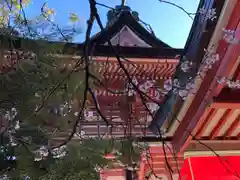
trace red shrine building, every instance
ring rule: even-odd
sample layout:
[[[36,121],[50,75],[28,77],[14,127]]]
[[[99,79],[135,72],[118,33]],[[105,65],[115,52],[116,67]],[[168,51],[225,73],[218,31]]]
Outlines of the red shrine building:
[[[222,179],[240,179],[240,87],[237,82],[240,78],[240,32],[240,4],[240,0],[201,0],[199,5],[198,12],[205,10],[205,13],[197,13],[194,20],[186,45],[184,49],[176,49],[171,47],[157,38],[152,31],[147,29],[141,22],[137,13],[124,4],[109,11],[107,25],[104,30],[92,37],[91,42],[93,49],[92,55],[102,83],[96,82],[94,92],[95,100],[91,99],[85,113],[85,118],[80,124],[79,130],[83,137],[120,138],[131,136],[149,145],[149,150],[141,152],[140,162],[137,168],[137,175],[135,179],[141,180],[148,179],[196,180],[205,179],[209,180]],[[177,79],[181,82],[187,81],[189,76],[194,79],[206,57],[206,52],[217,54],[218,59],[205,74],[195,81],[194,93],[183,98],[172,90],[167,91],[163,88],[166,81]],[[101,171],[101,180],[125,180],[128,175],[124,167],[120,166],[114,169],[105,169]],[[185,74],[181,71],[181,65],[187,59],[195,65],[195,69]],[[148,96],[144,103],[139,93],[135,93],[129,79],[132,79],[132,83]],[[225,37],[223,29],[231,30],[231,39]],[[216,11],[216,16],[209,20],[209,12]],[[144,104],[153,112],[154,118],[149,115]],[[159,132],[163,133],[160,142],[159,138]],[[225,79],[224,83],[219,83],[219,79]],[[107,126],[106,121],[111,122],[111,126]],[[115,158],[110,155],[105,158]],[[112,47],[108,46],[110,40]]]
[[[164,100],[165,96],[167,92],[162,90],[160,87],[167,79],[171,79],[179,62],[179,57],[183,51],[182,49],[174,49],[158,39],[150,32],[143,27],[139,22],[137,13],[131,12],[129,7],[125,6],[123,7],[119,6],[119,12],[109,12],[109,21],[106,30],[92,37],[91,43],[95,44],[93,52],[96,58],[95,63],[103,84],[96,83],[95,94],[101,115],[96,110],[96,103],[91,102],[93,106],[89,105],[85,115],[85,121],[81,122],[80,129],[85,132],[85,136],[90,137],[102,136],[106,137],[122,137],[129,133],[135,137],[156,137],[147,127],[150,123],[151,119],[146,111],[141,99],[138,95],[134,96],[130,86],[129,77],[137,87],[146,93],[152,100],[144,102],[148,106],[154,106],[153,100],[161,104]],[[107,126],[102,116],[108,121],[114,125],[112,129]],[[119,56],[122,65],[127,72],[126,74],[115,56]],[[116,54],[107,43],[109,37]],[[144,89],[149,84],[150,88]]]
[[[91,59],[96,71],[98,80],[94,81],[93,96],[96,98],[88,98],[88,104],[83,117],[79,125],[79,133],[84,138],[95,137],[120,139],[126,137],[132,137],[142,144],[147,144],[148,148],[140,153],[139,162],[133,172],[137,172],[134,177],[131,169],[118,165],[114,168],[100,170],[101,180],[143,180],[147,179],[152,180],[162,179],[167,180],[233,180],[240,179],[240,0],[201,0],[186,44],[184,49],[175,49],[158,39],[150,29],[140,20],[137,12],[133,11],[123,2],[121,6],[116,6],[115,10],[110,10],[107,15],[108,21],[104,30],[92,36],[90,43],[91,51]],[[189,81],[194,81],[194,92],[188,93],[184,97],[172,87],[170,89],[166,88],[166,82],[175,82],[179,81],[178,87]],[[208,64],[208,70],[203,73],[199,73],[209,54],[219,57],[212,63]],[[193,64],[186,73],[183,69],[183,64],[189,63]],[[69,49],[74,47],[82,51],[84,44],[76,45],[71,44]],[[116,158],[110,154],[105,157],[111,159]]]

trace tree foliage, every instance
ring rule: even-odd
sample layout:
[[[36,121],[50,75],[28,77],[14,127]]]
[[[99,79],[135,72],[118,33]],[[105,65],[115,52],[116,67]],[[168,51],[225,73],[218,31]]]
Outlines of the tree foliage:
[[[24,8],[31,1],[1,1],[1,44],[0,107],[1,123],[0,136],[1,147],[0,160],[1,166],[0,170],[2,177],[6,175],[12,179],[24,179],[29,176],[32,179],[71,179],[80,179],[76,177],[91,175],[97,177],[99,173],[92,168],[98,164],[102,164],[103,156],[97,153],[92,161],[92,157],[87,157],[88,153],[84,152],[80,145],[68,147],[64,153],[68,153],[62,158],[54,158],[50,145],[52,138],[51,134],[55,131],[65,131],[72,127],[77,118],[74,113],[78,111],[82,100],[84,83],[84,74],[81,59],[71,62],[65,58],[59,58],[57,55],[62,53],[66,43],[70,42],[79,32],[74,26],[61,28],[54,23],[51,18],[54,14],[54,10],[47,7],[47,3],[43,5],[40,15],[32,19],[27,19]],[[36,156],[38,156],[39,149],[47,148],[48,155],[42,157],[36,161]],[[71,14],[69,18],[73,22],[77,22],[77,14]],[[86,159],[91,158],[92,162]],[[73,168],[66,168],[68,166]]]
[[[32,1],[26,0],[0,1],[1,6],[0,11],[1,16],[0,23],[1,40],[0,49],[0,163],[0,177],[3,179],[36,179],[42,180],[53,179],[100,179],[98,170],[112,165],[104,158],[104,154],[113,152],[116,156],[115,163],[120,162],[127,166],[132,166],[132,161],[136,162],[140,152],[134,152],[133,144],[133,140],[125,140],[121,141],[97,139],[86,139],[82,140],[77,143],[68,143],[67,146],[61,146],[54,149],[55,144],[54,135],[58,132],[67,132],[75,126],[77,121],[81,117],[78,112],[83,102],[83,98],[86,85],[88,82],[88,87],[92,88],[93,84],[91,80],[85,81],[86,72],[85,65],[81,58],[70,60],[64,56],[63,52],[66,44],[72,41],[75,36],[80,32],[74,25],[79,19],[76,13],[69,13],[69,19],[72,25],[65,27],[60,27],[51,19],[55,14],[54,9],[48,7],[46,3],[42,6],[40,15],[31,19],[27,18],[23,8]],[[93,75],[95,67],[90,64],[88,69]]]

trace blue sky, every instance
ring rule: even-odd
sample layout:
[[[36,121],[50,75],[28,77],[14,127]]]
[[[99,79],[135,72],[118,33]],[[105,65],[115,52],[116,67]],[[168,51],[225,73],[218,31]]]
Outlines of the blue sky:
[[[127,0],[127,5],[131,7],[131,9],[138,12],[141,20],[151,25],[157,37],[171,46],[177,48],[183,48],[185,44],[187,38],[192,24],[192,21],[187,15],[177,8],[167,4],[161,3],[157,0]],[[84,39],[84,35],[86,28],[86,22],[88,18],[89,14],[89,7],[88,0],[32,0],[31,5],[25,10],[27,15],[32,16],[36,15],[40,13],[40,8],[44,2],[47,2],[49,7],[54,8],[56,12],[55,22],[61,26],[68,25],[68,12],[76,12],[81,20],[79,25],[83,30],[83,32],[77,40],[81,43]],[[196,12],[197,7],[199,3],[199,0],[168,0],[183,7],[189,12]],[[121,0],[97,0],[97,2],[105,4],[112,7],[121,3]],[[98,6],[99,12],[103,22],[106,23],[107,18],[106,16],[108,9]],[[99,31],[99,29],[95,24],[93,31],[94,34]]]

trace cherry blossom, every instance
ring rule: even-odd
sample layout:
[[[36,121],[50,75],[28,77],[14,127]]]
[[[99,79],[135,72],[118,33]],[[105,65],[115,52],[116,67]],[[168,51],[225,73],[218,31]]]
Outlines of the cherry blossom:
[[[236,89],[240,89],[240,80],[233,81],[225,77],[222,77],[217,80],[217,81],[219,84],[226,85],[230,88]]]
[[[150,111],[154,112],[155,111],[159,109],[159,105],[156,103],[152,102],[150,103],[146,103],[146,104]]]
[[[11,146],[17,146],[16,140],[14,138],[11,133],[11,131],[9,131],[9,142]]]
[[[93,111],[91,111],[85,110],[84,113],[84,117],[89,118],[89,117],[93,117],[94,115]]]
[[[222,77],[220,78],[216,81],[220,84],[225,84],[227,80],[227,78],[226,77]]]
[[[74,115],[74,116],[78,117],[76,116],[79,116],[79,112],[75,112]]]
[[[178,92],[178,94],[181,98],[182,97],[183,100],[186,100],[187,96],[188,96],[195,93],[195,91],[197,87],[196,80],[198,78],[193,79],[189,78],[189,81],[186,85],[184,89],[180,89]]]
[[[172,88],[175,92],[175,89],[180,87],[180,83],[178,79],[174,79],[172,82],[172,79],[169,79],[165,81],[164,84],[164,89],[168,91],[172,90]]]
[[[213,53],[209,52],[211,53],[207,53],[205,57],[205,59],[203,63],[203,68],[204,66],[203,70],[206,71],[207,71],[212,68],[213,65],[218,61],[219,61],[220,57],[219,59],[219,54],[217,53]]]
[[[132,83],[136,86],[137,86],[140,91],[144,93],[148,92],[150,88],[154,87],[155,81],[156,80],[148,80],[143,83],[142,84],[138,83],[137,79],[134,77],[133,76]],[[136,94],[136,91],[131,83],[129,83],[127,89],[128,96],[132,96]]]
[[[133,77],[132,79],[132,83],[136,85],[137,86],[138,85],[138,81],[137,81],[136,77]]]
[[[58,148],[56,148],[52,150],[53,158],[59,158],[64,157],[67,153],[67,146],[65,145],[63,146],[62,146]]]
[[[2,175],[4,176],[0,179],[3,180],[9,180],[8,176],[6,175]]]
[[[198,71],[196,75],[197,75],[196,78],[200,78],[200,79],[204,77],[206,74],[208,70],[212,69],[213,65],[218,61],[219,61],[220,57],[219,59],[219,54],[214,52],[214,51],[209,50],[211,51],[204,50],[206,51],[206,53],[203,60],[202,64],[200,66]]]
[[[16,121],[14,129],[16,130],[20,129],[20,122],[19,121],[20,120]]]
[[[189,92],[189,91],[185,89],[183,90],[179,90],[178,94],[180,94],[178,95],[184,99],[186,98]]]
[[[36,92],[35,95],[35,97],[40,98],[41,97],[40,94]]]
[[[74,137],[81,137],[85,135],[87,133],[85,131],[81,130],[81,131],[74,134]]]
[[[184,72],[188,72],[192,67],[193,63],[190,61],[185,61],[181,63],[181,70]]]
[[[130,96],[134,96],[132,95],[136,94],[136,91],[134,90],[133,83],[135,86],[138,86],[138,82],[136,78],[137,77],[132,77],[132,84],[130,83],[128,83],[127,92],[129,97]]]
[[[2,110],[4,109],[0,110],[0,114],[3,115],[4,119],[8,121],[11,121],[15,119],[18,113],[15,107],[11,108],[11,110]]]
[[[147,92],[150,88],[154,86],[155,82],[156,81],[152,81],[148,80],[146,82],[140,85],[139,86],[139,90],[143,92]]]
[[[159,88],[158,88],[153,92],[155,92],[154,95],[154,99],[156,100],[160,100],[161,94],[160,96],[160,92],[164,93],[162,94],[166,94],[166,91],[163,91]]]
[[[37,150],[35,151],[35,155],[36,155],[34,159],[34,161],[41,161],[43,158],[48,156],[49,154],[48,150],[46,146],[42,146]]]
[[[238,29],[237,31],[228,29],[222,29],[224,33],[223,38],[227,43],[234,44],[239,44],[240,42],[240,32]]]
[[[172,81],[172,79],[169,79],[165,81],[164,84],[164,88],[166,91],[170,91],[171,90],[173,86]]]
[[[212,21],[217,18],[216,13],[216,8],[208,9],[207,9],[203,7],[204,8],[200,8],[198,12],[201,14],[206,16],[206,18],[211,20]]]

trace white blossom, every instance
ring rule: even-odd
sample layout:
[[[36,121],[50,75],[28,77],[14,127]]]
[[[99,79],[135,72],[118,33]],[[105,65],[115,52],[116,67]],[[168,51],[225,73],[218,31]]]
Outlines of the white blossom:
[[[98,165],[97,164],[94,168],[95,171],[97,172],[101,172],[102,170],[102,168]]]
[[[37,150],[35,152],[35,156],[36,154],[34,161],[39,161],[43,159],[45,157],[47,157],[49,153],[47,147],[46,146],[42,146]]]
[[[147,92],[150,88],[154,86],[155,82],[156,81],[152,81],[148,80],[146,82],[140,85],[139,86],[139,90],[143,92]]]
[[[222,77],[218,79],[217,82],[222,85],[227,85],[229,88],[240,89],[240,80],[233,81],[225,77]]]
[[[138,82],[135,76],[134,78],[133,76],[131,84],[129,81],[127,89],[128,96],[132,96],[137,93],[136,92],[134,89],[133,84],[136,86],[138,86]]]
[[[170,91],[171,90],[173,86],[172,79],[169,79],[165,81],[164,84],[164,88],[166,91]]]
[[[77,134],[76,132],[74,136],[77,137],[81,137],[85,135],[87,133],[85,131],[81,130],[79,134],[79,131]]]
[[[180,81],[178,79],[174,79],[173,82],[173,86],[179,88],[180,86]]]
[[[14,138],[9,131],[9,142],[11,146],[17,146],[16,140]]]
[[[240,42],[240,33],[239,29],[238,31],[227,29],[222,29],[224,33],[223,38],[227,43],[234,44],[239,44]]]
[[[1,110],[1,114],[2,114],[5,120],[10,121],[14,120],[16,117],[18,113],[15,107],[11,108],[10,112],[9,110],[5,111],[6,110]]]
[[[135,93],[136,92],[132,89],[131,89],[129,90],[128,91],[128,96],[133,96]]]
[[[23,179],[25,180],[29,180],[32,179],[28,176],[27,176]]]
[[[34,159],[34,161],[41,161],[42,159],[42,157],[38,156],[37,155]]]
[[[193,82],[186,83],[188,84],[186,85],[185,89],[181,89],[178,91],[178,95],[181,97],[182,97],[183,100],[187,100],[185,99],[192,93],[193,93],[194,90],[196,90],[196,86],[195,81]]]
[[[8,121],[12,120],[11,119],[11,117],[9,111],[7,111],[4,116],[4,120],[5,119]]]
[[[203,7],[201,8],[200,8],[198,12],[203,15],[206,15],[206,18],[212,20],[212,21],[217,18],[216,13],[216,8],[207,9]]]
[[[160,100],[161,94],[160,96],[160,91],[161,91],[158,87],[155,91],[154,98],[156,100]],[[165,92],[164,91],[164,93],[165,93]]]
[[[4,176],[0,179],[3,180],[9,180],[8,176],[6,175],[2,175]]]
[[[190,91],[195,90],[197,87],[197,80],[196,82],[197,78],[196,78],[192,80],[189,80],[191,81],[186,84],[186,89]]]
[[[64,157],[67,153],[67,146],[65,145],[63,146],[62,146],[58,148],[56,148],[52,150],[53,158],[59,158]]]
[[[138,85],[138,81],[137,81],[136,77],[133,77],[132,79],[132,83],[137,86]]]
[[[222,77],[220,78],[216,81],[220,84],[225,84],[227,82],[227,78],[226,77]]]
[[[152,102],[150,103],[146,103],[146,104],[150,111],[154,112],[155,111],[159,109],[159,105],[156,103]]]
[[[190,61],[185,61],[181,63],[181,70],[184,72],[188,72],[192,67],[193,63]]]
[[[227,84],[229,88],[236,88],[236,89],[240,88],[240,81],[239,80],[235,81],[227,80],[226,84]]]
[[[220,57],[219,59],[219,54],[217,53],[208,52],[207,54],[206,52],[205,58],[202,65],[204,65],[199,69],[204,71],[205,71],[205,72],[212,68],[214,64],[218,61],[219,61]]]
[[[94,115],[93,111],[84,110],[84,117],[89,118],[94,116]]]
[[[16,121],[14,129],[16,130],[20,129],[20,125],[19,121]]]
[[[179,90],[179,96],[183,98],[187,97],[189,91],[185,89],[183,90]]]
[[[40,97],[39,93],[36,92],[35,95],[35,97],[39,98]]]
[[[12,161],[16,160],[16,156],[8,156],[7,159],[10,160],[14,160]]]
[[[37,112],[39,109],[39,105],[36,105],[35,110],[34,108],[34,112]]]
[[[80,133],[81,136],[85,135],[87,133],[85,131],[81,130]]]
[[[172,82],[172,79],[169,79],[165,81],[164,84],[164,89],[167,91],[173,90],[174,93],[178,93],[177,92],[180,87],[180,83],[178,79],[174,79]]]

